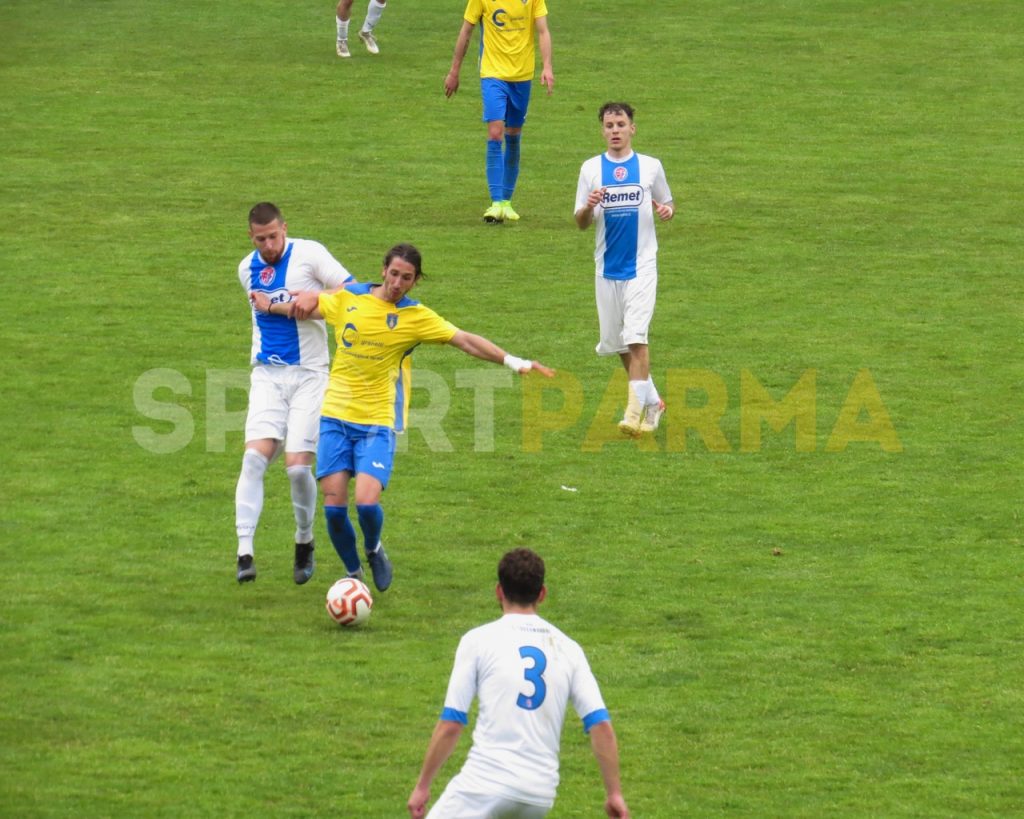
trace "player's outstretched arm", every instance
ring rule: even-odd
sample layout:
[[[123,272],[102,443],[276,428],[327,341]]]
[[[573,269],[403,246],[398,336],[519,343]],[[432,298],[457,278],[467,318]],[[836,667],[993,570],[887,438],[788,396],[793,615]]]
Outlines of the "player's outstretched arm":
[[[591,727],[590,735],[593,752],[598,762],[606,792],[605,811],[608,816],[617,819],[629,819],[630,814],[621,791],[618,750],[616,737],[610,721],[605,721]]]
[[[462,733],[463,725],[457,721],[440,720],[435,727],[424,760],[418,780],[406,804],[412,819],[422,819],[426,811],[426,806],[430,798],[430,787],[438,772],[454,750]]]
[[[459,330],[452,338],[449,343],[470,355],[484,360],[505,365],[522,375],[534,369],[549,378],[554,376],[554,371],[539,362],[518,358],[509,354],[488,339],[478,335]]]

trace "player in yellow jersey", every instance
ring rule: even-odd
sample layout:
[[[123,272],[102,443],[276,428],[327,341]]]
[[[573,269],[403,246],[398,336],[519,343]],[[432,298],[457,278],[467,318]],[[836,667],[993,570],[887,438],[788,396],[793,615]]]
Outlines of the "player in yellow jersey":
[[[458,91],[460,70],[475,26],[481,23],[480,69],[483,119],[487,127],[486,176],[492,202],[483,217],[486,222],[518,221],[519,216],[512,208],[511,200],[518,177],[521,134],[527,113],[535,67],[535,41],[542,60],[541,81],[550,97],[554,84],[551,37],[547,22],[546,0],[468,0],[450,68],[444,83],[445,96],[449,98]]]
[[[384,592],[392,582],[392,567],[380,541],[384,515],[379,500],[391,474],[395,447],[396,397],[406,387],[402,364],[418,343],[447,343],[475,357],[502,364],[523,375],[533,369],[550,378],[555,373],[539,362],[515,358],[486,338],[459,329],[407,294],[422,276],[422,256],[414,246],[402,243],[391,248],[384,258],[381,284],[363,283],[329,293],[293,291],[289,302],[271,303],[262,293],[253,293],[255,309],[300,319],[324,319],[333,328],[337,344],[321,415],[317,468],[329,536],[349,575],[362,577],[363,572],[356,545],[356,534],[348,515],[349,482],[355,477],[355,502],[367,557],[377,589]]]

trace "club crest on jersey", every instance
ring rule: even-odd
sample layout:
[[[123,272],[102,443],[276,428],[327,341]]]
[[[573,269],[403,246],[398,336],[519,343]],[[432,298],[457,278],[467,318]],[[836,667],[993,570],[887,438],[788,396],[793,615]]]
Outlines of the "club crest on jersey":
[[[619,182],[624,181],[628,176],[628,169],[624,166],[619,166],[614,169],[613,174],[615,180]]]
[[[265,286],[270,285],[274,279],[276,270],[271,266],[267,266],[260,271],[259,276],[260,283]]]
[[[397,313],[388,313],[386,316],[386,322],[387,326],[390,330],[394,330],[397,325],[399,317]]]

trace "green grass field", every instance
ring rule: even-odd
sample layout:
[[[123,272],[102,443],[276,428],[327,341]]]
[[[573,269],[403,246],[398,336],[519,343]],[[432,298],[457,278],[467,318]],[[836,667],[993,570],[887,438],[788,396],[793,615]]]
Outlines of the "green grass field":
[[[619,734],[625,794],[636,817],[1024,816],[1024,634],[1021,391],[1024,21],[1015,2],[671,2],[550,0],[557,87],[549,99],[537,85],[524,138],[517,226],[485,227],[484,134],[471,64],[454,99],[442,96],[462,3],[393,0],[378,30],[382,55],[335,58],[332,3],[97,0],[60,4],[0,2],[0,186],[5,204],[2,416],[7,430],[0,481],[0,816],[401,816],[439,710],[458,636],[497,613],[492,591],[497,560],[509,546],[532,545],[548,560],[550,596],[541,611],[586,647]],[[293,524],[284,469],[272,468],[257,546],[258,582],[236,585],[233,499],[242,445],[250,319],[234,268],[249,248],[244,215],[261,198],[282,206],[292,235],[322,240],[359,278],[373,277],[388,246],[410,240],[423,250],[427,275],[417,295],[455,323],[560,369],[555,383],[524,382],[448,348],[416,353],[416,415],[384,502],[396,580],[364,630],[340,631],[323,612],[323,592],[342,571],[318,519],[318,575],[304,588],[291,583]],[[621,388],[612,362],[594,357],[593,234],[576,230],[571,215],[579,163],[603,149],[595,110],[616,97],[637,107],[637,149],[663,159],[679,212],[660,230],[660,293],[652,336],[652,370],[671,406],[656,439],[639,444],[614,437]],[[552,819],[599,816],[603,794],[589,747],[571,711],[563,737],[562,783]],[[464,758],[469,734],[434,786],[435,797]]]

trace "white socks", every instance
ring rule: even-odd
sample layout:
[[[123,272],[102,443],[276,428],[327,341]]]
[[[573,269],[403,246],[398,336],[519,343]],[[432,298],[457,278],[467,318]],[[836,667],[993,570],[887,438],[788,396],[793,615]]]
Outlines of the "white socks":
[[[651,406],[656,407],[660,406],[661,398],[651,376],[648,376],[647,381],[633,380],[629,380],[629,387],[631,396],[635,396],[641,406]]]
[[[647,397],[646,404],[660,406],[661,398],[651,376],[648,376],[647,383]]]
[[[362,31],[372,31],[380,19],[387,4],[380,3],[376,0],[369,0],[366,18],[362,27]]]
[[[246,449],[243,457],[241,473],[236,488],[236,530],[238,537],[238,556],[252,555],[254,534],[259,521],[264,499],[264,489],[263,480],[268,464],[268,459],[254,449]]]
[[[236,488],[236,530],[238,538],[238,556],[254,554],[254,534],[258,525],[264,501],[264,477],[270,461],[255,449],[248,449],[244,452],[241,472]],[[317,497],[317,485],[310,465],[295,465],[287,468],[296,523],[296,543],[309,543],[313,538],[313,530]]]
[[[313,538],[313,528],[317,495],[317,485],[310,465],[297,465],[286,468],[291,487],[291,497],[294,509],[296,524],[296,543],[309,543]]]
[[[366,17],[361,30],[369,32],[373,30],[381,18],[386,7],[386,3],[381,3],[376,0],[369,0]],[[351,20],[344,21],[336,17],[336,24],[337,40],[348,40],[349,28],[349,24]]]

